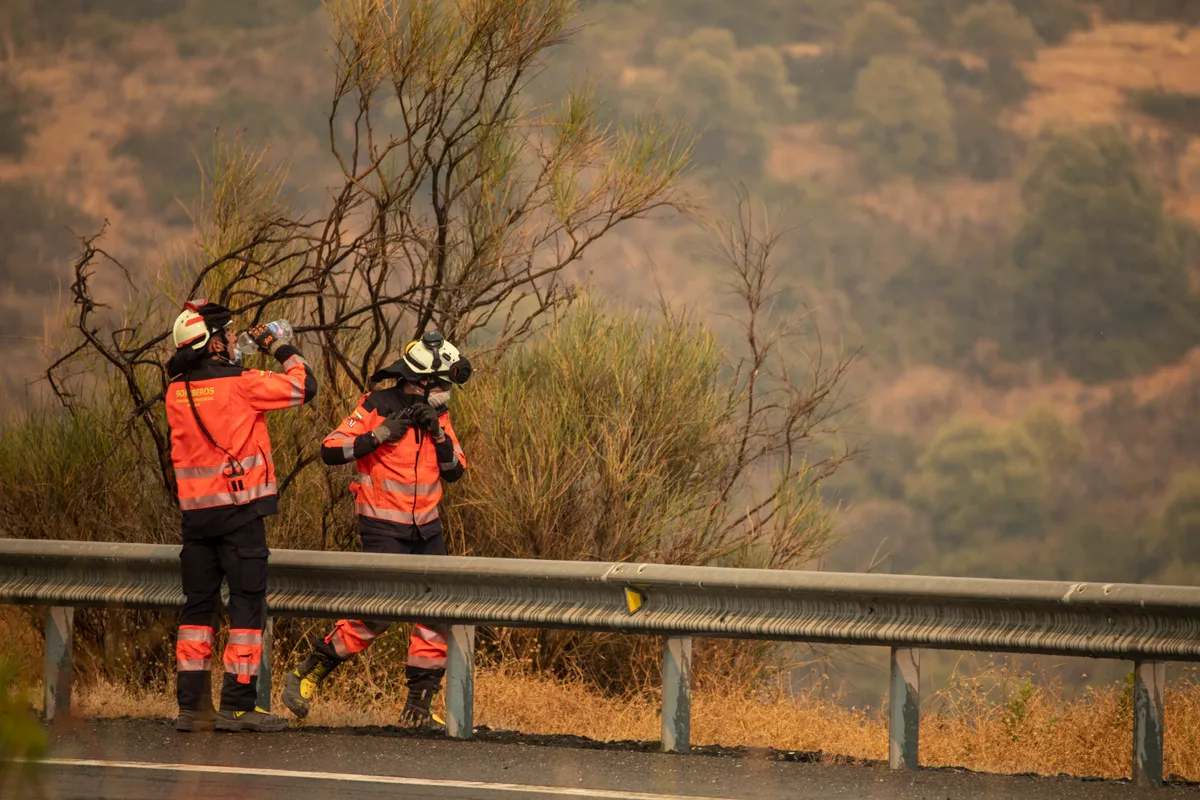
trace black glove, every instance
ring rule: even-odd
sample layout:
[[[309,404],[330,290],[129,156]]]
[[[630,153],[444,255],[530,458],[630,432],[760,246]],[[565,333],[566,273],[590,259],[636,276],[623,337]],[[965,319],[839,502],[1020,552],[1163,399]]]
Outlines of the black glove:
[[[409,415],[404,412],[394,412],[387,416],[379,426],[372,432],[379,443],[391,443],[397,441],[403,437],[412,425]]]
[[[439,412],[427,403],[419,402],[410,407],[409,417],[414,425],[427,431],[436,438],[442,434],[439,421]]]
[[[261,324],[253,327],[248,330],[249,335],[261,352],[263,352],[273,356],[280,343],[274,332],[265,324]]]

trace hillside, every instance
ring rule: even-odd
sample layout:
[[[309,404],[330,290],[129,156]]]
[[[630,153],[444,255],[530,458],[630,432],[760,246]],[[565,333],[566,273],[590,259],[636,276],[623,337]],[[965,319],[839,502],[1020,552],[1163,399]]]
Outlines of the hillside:
[[[724,209],[731,182],[742,182],[793,230],[780,253],[780,315],[813,309],[827,344],[864,351],[850,388],[863,401],[844,425],[871,452],[829,486],[831,498],[845,501],[847,544],[828,565],[865,569],[886,536],[894,569],[1053,576],[1083,570],[1093,578],[1194,580],[1200,559],[1180,542],[1200,530],[1186,512],[1200,502],[1191,471],[1200,466],[1192,416],[1200,407],[1200,304],[1200,32],[1172,12],[1067,2],[762,3],[754,12],[731,16],[721,2],[585,2],[582,27],[530,89],[549,100],[574,76],[591,75],[615,119],[655,110],[687,118],[700,132],[691,187],[711,208]],[[14,2],[0,3],[9,50],[0,81],[0,341],[7,392],[19,396],[42,362],[41,337],[61,301],[74,239],[109,223],[104,245],[140,280],[186,256],[200,176],[217,128],[238,128],[290,165],[288,186],[298,207],[320,207],[336,169],[326,144],[327,42],[325,13],[306,0],[250,0],[236,16],[223,4],[181,0],[139,12],[69,2],[61,29]],[[578,273],[596,289],[634,303],[654,303],[660,287],[672,301],[701,308],[727,338],[724,305],[695,231],[677,219],[632,225],[593,252]],[[1053,218],[1059,194],[1092,198],[1105,184],[1130,188],[1105,207],[1121,237],[1106,241],[1095,219]],[[112,284],[105,298],[119,308],[126,288]]]

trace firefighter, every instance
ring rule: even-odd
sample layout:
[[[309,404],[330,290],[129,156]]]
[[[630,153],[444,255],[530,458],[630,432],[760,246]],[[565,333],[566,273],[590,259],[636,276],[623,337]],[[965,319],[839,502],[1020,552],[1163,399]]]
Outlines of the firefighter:
[[[297,349],[282,342],[264,325],[248,331],[257,346],[283,363],[284,374],[243,368],[232,326],[232,312],[220,305],[199,298],[186,304],[172,329],[176,352],[167,366],[171,381],[165,401],[171,436],[171,452],[182,519],[181,573],[185,600],[177,640],[177,730],[274,731],[285,729],[287,721],[255,707],[257,680],[260,667],[268,556],[263,517],[276,513],[278,504],[275,473],[264,411],[297,407],[309,402],[317,392],[316,378]],[[224,674],[219,711],[213,713],[210,680],[215,618],[223,578],[229,583],[230,632],[223,656]]]
[[[437,332],[429,332],[407,346],[401,359],[372,376],[372,383],[395,378],[395,386],[366,394],[351,415],[323,441],[322,458],[329,466],[357,461],[358,477],[349,487],[356,503],[363,552],[371,553],[447,555],[438,509],[443,481],[454,482],[462,476],[466,463],[446,409],[452,385],[465,383],[471,372],[470,362]],[[364,650],[391,625],[386,622],[342,619],[286,679],[283,702],[297,717],[305,718],[319,683],[340,665]],[[447,646],[444,627],[416,623],[411,633],[405,675],[408,692],[400,723],[416,727],[436,727],[443,723],[431,713],[431,703],[445,673]]]

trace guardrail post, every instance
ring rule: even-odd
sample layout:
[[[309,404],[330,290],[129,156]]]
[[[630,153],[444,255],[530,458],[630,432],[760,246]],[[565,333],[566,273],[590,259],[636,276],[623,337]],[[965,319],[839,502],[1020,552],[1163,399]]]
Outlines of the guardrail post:
[[[73,675],[73,649],[74,607],[56,607],[47,609],[45,622],[44,685],[44,717],[47,722],[69,718],[71,711],[71,694]]]
[[[271,617],[265,617],[262,632],[262,649],[259,675],[257,681],[257,688],[256,707],[269,712],[271,708],[272,685],[273,647],[273,636],[275,620]]]
[[[889,734],[889,755],[891,768],[895,770],[914,770],[919,768],[919,727],[920,651],[916,648],[892,647],[890,663]]]
[[[1164,705],[1165,662],[1144,660],[1134,662],[1134,709],[1132,778],[1135,785],[1143,787],[1161,787],[1163,782]]]
[[[662,748],[665,753],[688,753],[690,749],[690,693],[692,636],[677,636],[664,638],[662,676]]]
[[[467,625],[452,625],[448,639],[446,710],[447,733],[451,738],[468,739],[473,736],[474,653],[475,627]]]

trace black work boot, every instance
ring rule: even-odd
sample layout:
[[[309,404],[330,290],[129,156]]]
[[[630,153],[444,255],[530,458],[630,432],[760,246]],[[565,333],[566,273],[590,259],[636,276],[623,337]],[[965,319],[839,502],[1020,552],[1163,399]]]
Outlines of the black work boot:
[[[256,708],[250,711],[236,711],[222,710],[217,713],[214,730],[228,732],[278,732],[287,729],[287,722],[282,718],[271,714],[261,709]]]
[[[433,700],[437,692],[438,686],[425,684],[410,686],[406,702],[400,714],[399,726],[434,731],[441,731],[445,729],[445,721],[436,715],[431,708]]]
[[[180,709],[175,725],[176,732],[201,732],[214,730],[216,715],[215,711],[210,707],[193,710],[189,709]]]
[[[286,676],[282,702],[298,718],[304,719],[309,713],[311,702],[319,685],[339,664],[315,650],[302,664]]]

